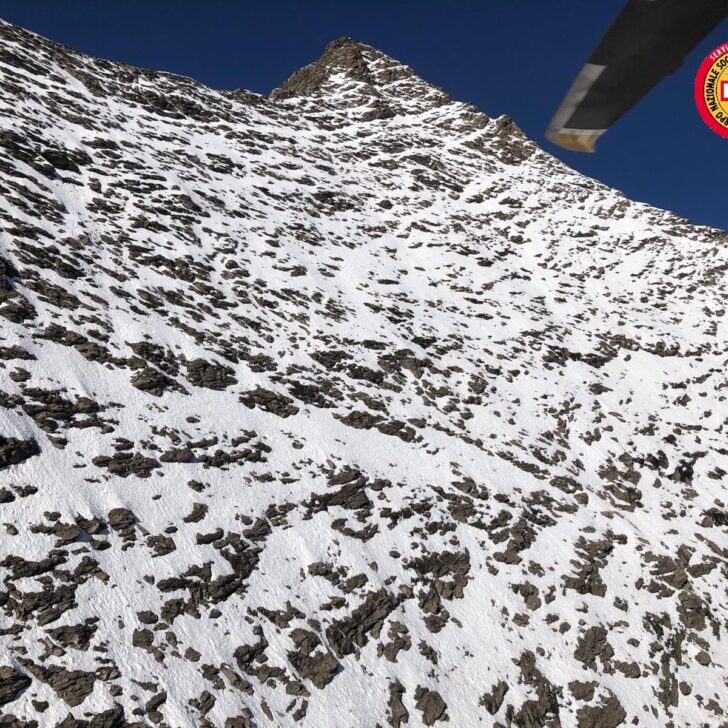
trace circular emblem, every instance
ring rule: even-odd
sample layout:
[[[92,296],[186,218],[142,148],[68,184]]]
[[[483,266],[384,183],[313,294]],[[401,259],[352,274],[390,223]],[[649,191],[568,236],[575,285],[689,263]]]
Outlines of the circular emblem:
[[[702,118],[709,127],[719,135],[728,138],[728,42],[719,46],[708,55],[701,65],[695,80],[695,101]]]

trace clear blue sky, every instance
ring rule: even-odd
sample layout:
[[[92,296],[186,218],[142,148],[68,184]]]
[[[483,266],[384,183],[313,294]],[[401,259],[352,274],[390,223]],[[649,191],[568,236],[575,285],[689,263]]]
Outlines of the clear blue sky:
[[[473,103],[492,116],[508,113],[534,139],[575,168],[625,192],[629,197],[670,209],[695,222],[728,229],[728,141],[713,134],[699,118],[692,97],[693,79],[702,58],[715,46],[728,40],[728,22],[724,24],[691,55],[682,70],[667,80],[602,139],[596,156],[579,155],[554,148],[543,139],[544,129],[570,83],[625,0],[364,0],[263,0],[0,0],[0,17],[91,54],[136,65],[180,73],[217,88],[244,88],[267,93],[301,66],[315,59],[328,41],[346,34],[377,47],[411,66],[425,79],[443,86],[455,98]]]

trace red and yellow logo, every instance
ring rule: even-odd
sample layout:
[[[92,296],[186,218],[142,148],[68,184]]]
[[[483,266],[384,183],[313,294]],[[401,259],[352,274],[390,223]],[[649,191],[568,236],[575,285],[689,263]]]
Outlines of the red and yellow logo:
[[[695,80],[695,101],[702,118],[709,127],[719,135],[728,138],[728,43],[724,43],[711,52],[702,63]]]

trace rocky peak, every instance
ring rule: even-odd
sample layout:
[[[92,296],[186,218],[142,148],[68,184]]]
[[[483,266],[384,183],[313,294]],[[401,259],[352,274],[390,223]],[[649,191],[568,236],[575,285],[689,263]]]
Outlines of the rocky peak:
[[[373,85],[377,83],[371,69],[372,61],[387,57],[378,51],[347,36],[344,36],[328,44],[319,59],[295,72],[289,79],[271,93],[272,98],[288,98],[294,96],[308,96],[318,92],[333,74],[342,73],[351,79]]]
[[[337,98],[352,107],[352,96],[356,97],[353,106],[367,105],[375,118],[383,118],[413,111],[443,106],[452,102],[451,98],[440,88],[423,80],[409,67],[393,59],[377,49],[345,36],[328,44],[319,59],[295,72],[289,79],[271,93],[270,97],[275,100],[294,98],[325,96],[332,101]]]

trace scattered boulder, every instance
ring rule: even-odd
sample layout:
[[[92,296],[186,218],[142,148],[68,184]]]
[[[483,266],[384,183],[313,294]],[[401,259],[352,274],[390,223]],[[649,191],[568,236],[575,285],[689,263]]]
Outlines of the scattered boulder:
[[[31,438],[27,439],[10,438],[0,435],[0,468],[6,467],[19,464],[32,457],[39,455],[41,451],[36,440]]]
[[[486,708],[486,709],[490,715],[495,715],[499,710],[509,689],[507,683],[503,681],[500,681],[493,686],[489,692],[483,694],[480,699],[480,705]]]
[[[240,397],[240,402],[251,409],[258,408],[275,415],[284,418],[297,414],[299,409],[294,403],[293,399],[278,393],[258,386],[256,389],[244,392]]]
[[[0,706],[5,705],[16,700],[25,689],[31,684],[32,680],[26,675],[15,668],[10,666],[0,666]]]
[[[436,722],[449,720],[446,715],[447,705],[438,692],[418,686],[415,692],[415,704],[418,710],[422,711],[422,720],[425,726],[433,726]]]
[[[234,375],[234,370],[226,366],[209,362],[203,359],[199,358],[186,362],[187,373],[187,377],[191,384],[195,386],[221,391],[236,383],[237,380]]]

